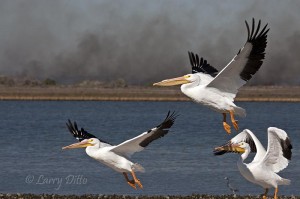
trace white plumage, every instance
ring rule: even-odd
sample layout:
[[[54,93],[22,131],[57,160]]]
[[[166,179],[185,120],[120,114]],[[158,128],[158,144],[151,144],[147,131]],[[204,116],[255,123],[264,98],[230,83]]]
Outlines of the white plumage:
[[[255,22],[253,18],[251,32],[247,21],[246,24],[248,35],[247,40],[244,46],[240,49],[238,53],[220,72],[208,63],[202,57],[200,60],[198,55],[191,52],[188,53],[192,67],[192,74],[188,74],[177,78],[168,79],[153,84],[157,86],[166,86],[181,85],[181,91],[187,96],[196,102],[206,106],[218,112],[223,114],[223,126],[227,133],[231,133],[231,129],[226,120],[226,113],[230,114],[231,121],[235,129],[238,130],[238,126],[237,122],[234,118],[234,115],[246,116],[246,112],[243,108],[239,107],[234,104],[234,98],[235,98],[239,88],[243,86],[247,81],[251,79],[254,74],[258,71],[262,64],[265,56],[265,50],[267,42],[267,34],[269,30],[266,25],[260,31],[261,20],[255,28]]]
[[[176,116],[174,112],[171,115],[169,111],[167,116],[163,122],[159,125],[152,129],[137,136],[118,145],[112,145],[102,140],[97,138],[93,135],[87,132],[82,128],[79,130],[76,123],[72,124],[70,120],[67,124],[68,129],[74,137],[80,141],[79,143],[75,143],[65,147],[62,149],[81,148],[86,148],[87,155],[120,173],[124,173],[123,174],[128,184],[132,187],[136,189],[136,183],[140,188],[144,188],[143,187],[139,179],[138,180],[134,172],[145,172],[144,168],[140,164],[134,163],[128,159],[133,153],[141,151],[153,141],[166,135],[171,127],[174,123]],[[130,180],[128,177],[127,172],[130,172],[134,180]]]
[[[277,173],[287,167],[292,154],[291,150],[292,146],[289,138],[287,134],[284,130],[274,127],[268,127],[268,145],[267,152],[255,135],[251,131],[247,129],[243,131],[239,134],[233,138],[225,145],[215,148],[214,155],[221,155],[228,152],[233,152],[242,153],[241,157],[238,161],[237,165],[240,172],[247,180],[255,184],[262,186],[265,190],[264,198],[266,197],[269,189],[273,187],[275,190],[274,198],[277,198],[278,185],[290,185],[290,180],[280,177]],[[248,164],[244,163],[244,161],[248,156],[250,152],[257,152],[252,162]]]

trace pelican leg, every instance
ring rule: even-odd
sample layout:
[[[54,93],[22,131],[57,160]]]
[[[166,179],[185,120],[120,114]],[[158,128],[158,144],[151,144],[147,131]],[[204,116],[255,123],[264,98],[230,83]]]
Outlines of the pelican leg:
[[[231,109],[230,114],[231,120],[233,125],[236,131],[237,130],[238,132],[239,127],[238,126],[238,122],[239,121],[235,120],[234,115],[234,113]]]
[[[231,133],[231,129],[230,125],[227,124],[226,119],[226,113],[222,113],[223,115],[223,126],[226,132],[229,134]]]
[[[267,187],[265,190],[265,193],[263,195],[263,199],[267,199],[268,189]]]
[[[143,186],[140,181],[138,178],[137,180],[137,178],[133,170],[132,169],[131,173],[133,177],[134,182],[135,182],[142,190]]]
[[[275,187],[274,198],[275,199],[279,198],[277,196],[278,190],[278,186],[276,189]]]
[[[135,189],[137,189],[135,183],[135,181],[133,180],[129,180],[128,176],[126,172],[123,172],[123,174],[128,184]]]

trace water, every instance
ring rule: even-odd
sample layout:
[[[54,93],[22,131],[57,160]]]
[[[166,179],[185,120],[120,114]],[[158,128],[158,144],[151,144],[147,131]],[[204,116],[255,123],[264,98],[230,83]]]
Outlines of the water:
[[[247,181],[241,176],[236,165],[238,154],[228,154],[221,156],[214,156],[212,152],[214,147],[224,143],[232,137],[226,134],[222,127],[222,115],[191,102],[112,102],[56,101],[43,102],[35,101],[0,101],[0,108],[0,158],[1,162],[0,179],[0,193],[45,193],[68,194],[124,194],[137,195],[176,194],[185,195],[194,193],[205,194],[231,194],[223,177],[228,177],[235,188],[239,189],[239,194],[243,195],[248,194],[257,195],[263,192],[262,188]],[[151,143],[144,151],[134,154],[132,160],[141,164],[146,169],[146,173],[136,173],[144,186],[144,190],[133,190],[125,181],[123,175],[112,170],[88,157],[83,149],[77,149],[62,151],[61,147],[76,142],[65,126],[67,119],[75,120],[89,132],[111,143],[116,144],[136,136],[160,123],[164,118],[168,110],[176,110],[180,115],[177,119],[170,133],[163,138]],[[238,103],[245,108],[248,114],[246,118],[240,118],[239,125],[241,130],[245,128],[251,129],[266,147],[267,134],[266,130],[270,125],[285,129],[288,133],[294,146],[292,160],[288,167],[280,173],[281,176],[292,180],[292,185],[279,187],[279,194],[292,195],[299,195],[300,181],[299,153],[300,131],[299,119],[300,115],[300,105],[296,103]]]

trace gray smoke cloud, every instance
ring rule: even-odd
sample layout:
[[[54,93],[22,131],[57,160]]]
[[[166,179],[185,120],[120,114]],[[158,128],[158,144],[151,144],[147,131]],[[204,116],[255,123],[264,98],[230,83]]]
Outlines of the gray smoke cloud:
[[[142,85],[150,85],[154,82],[163,79],[190,73],[191,69],[189,63],[187,51],[192,51],[207,59],[209,63],[219,69],[223,68],[233,57],[245,42],[247,35],[244,20],[261,19],[263,24],[269,23],[270,30],[266,52],[266,58],[261,69],[249,83],[253,85],[298,85],[300,81],[299,75],[300,51],[300,1],[289,0],[285,1],[275,0],[261,1],[257,0],[243,1],[234,0],[200,1],[195,0],[191,1],[155,0],[150,1],[130,0],[108,1],[91,0],[87,1],[75,0],[48,1],[44,0],[2,0],[0,4],[0,75],[25,76],[42,79],[51,78],[63,83],[72,83],[88,79],[103,81],[109,81],[122,78],[131,84]]]

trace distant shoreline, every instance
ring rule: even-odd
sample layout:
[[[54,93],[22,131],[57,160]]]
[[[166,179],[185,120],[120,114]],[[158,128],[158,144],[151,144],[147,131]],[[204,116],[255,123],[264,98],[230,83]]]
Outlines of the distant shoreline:
[[[70,86],[37,87],[4,87],[0,87],[0,100],[33,100],[64,101],[189,101],[191,100],[182,94],[179,87],[137,87],[115,88],[88,87]],[[268,86],[254,87],[243,87],[238,94],[235,101],[252,102],[300,102],[300,87],[282,87]]]

